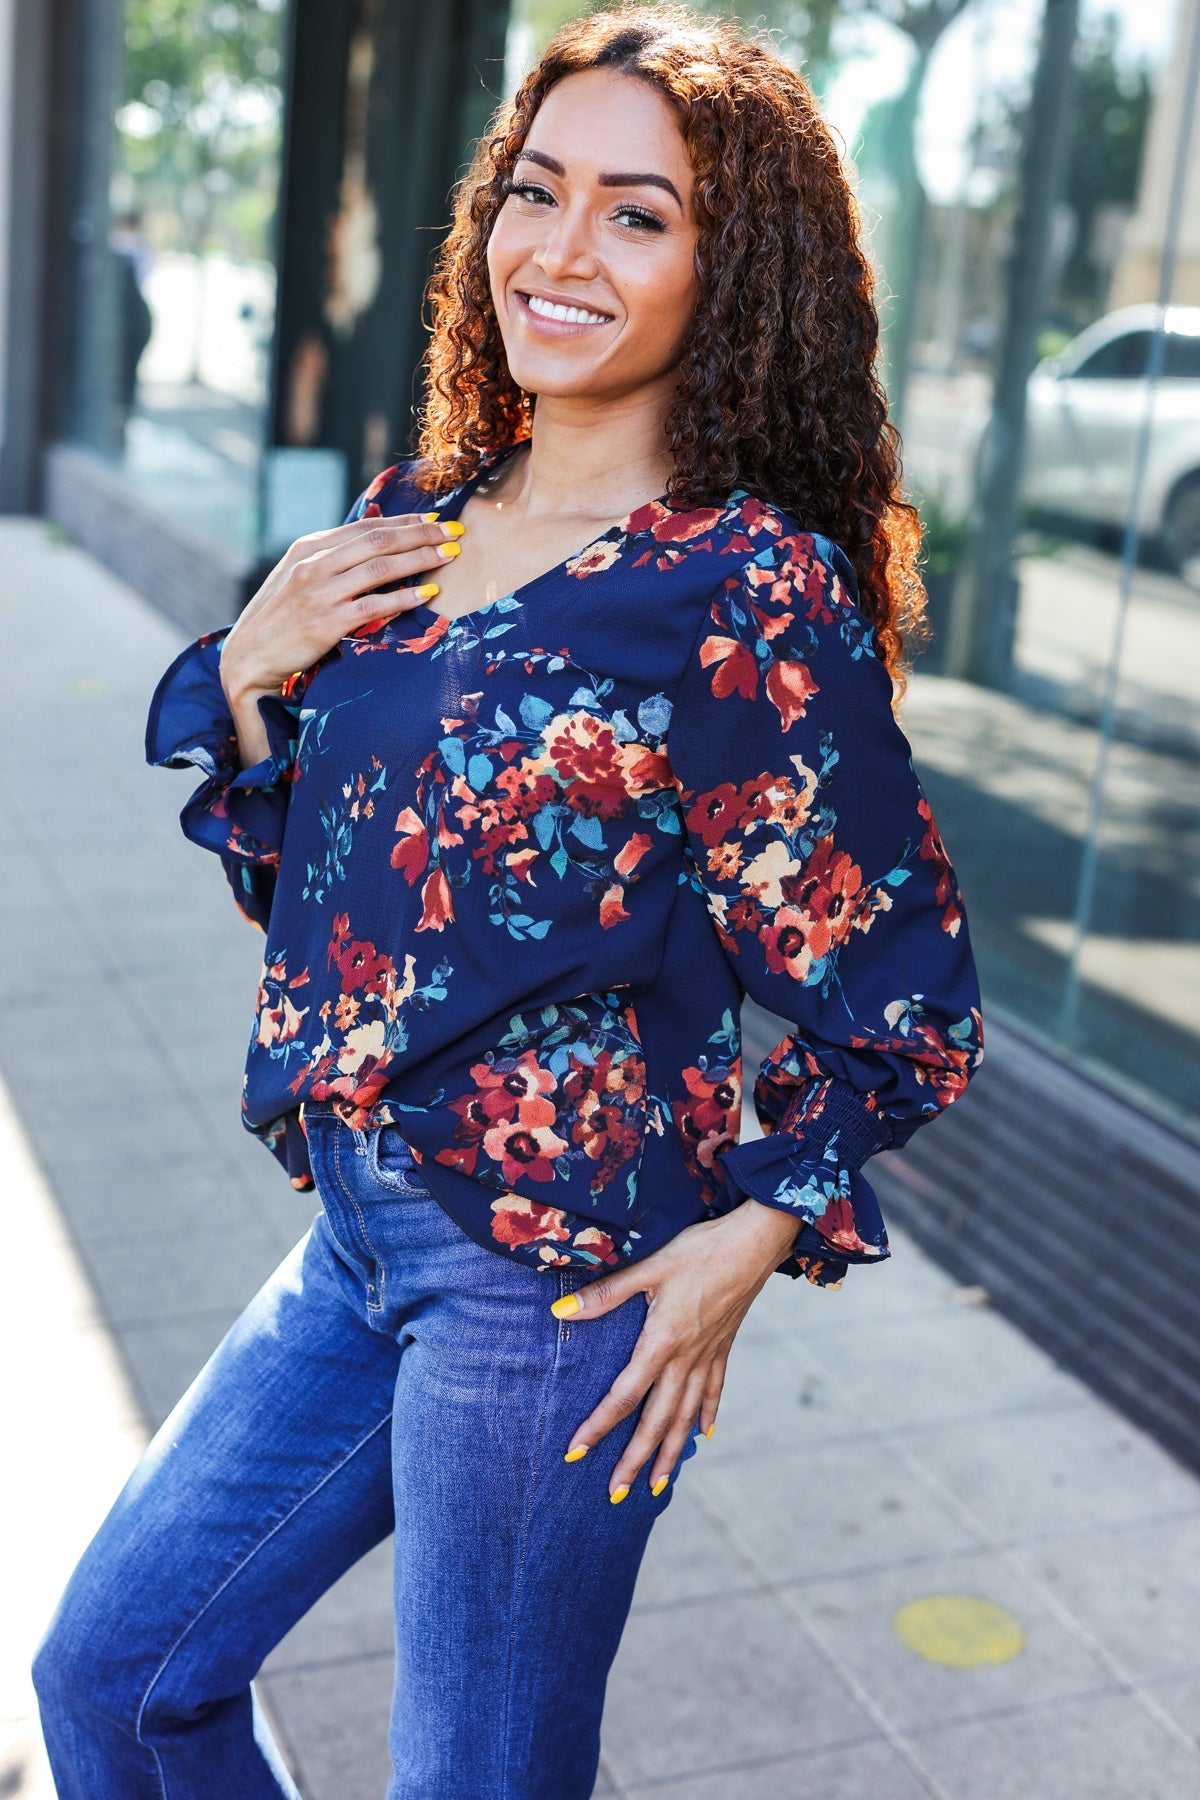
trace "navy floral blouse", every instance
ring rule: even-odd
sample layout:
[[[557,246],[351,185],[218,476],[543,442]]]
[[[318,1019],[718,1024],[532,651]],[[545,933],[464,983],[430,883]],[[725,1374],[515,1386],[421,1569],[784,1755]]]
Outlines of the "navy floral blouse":
[[[614,1268],[649,1254],[689,1224],[728,1211],[748,1195],[795,1215],[799,1233],[779,1271],[837,1287],[848,1266],[889,1255],[884,1222],[862,1163],[882,1147],[897,1147],[962,1093],[984,1054],[979,989],[959,887],[891,706],[892,690],[843,549],[742,490],[699,511],[649,502],[560,565],[508,595],[452,618],[421,604],[388,621],[368,621],[259,705],[271,745],[268,759],[243,770],[217,664],[228,626],[202,635],[173,661],[153,693],[145,739],[148,762],[203,772],[180,817],[186,836],[219,855],[240,909],[266,936],[243,1089],[242,1118],[303,1188],[311,1185],[301,1105],[326,1101],[352,1127],[399,1126],[432,1193],[474,1240],[534,1267]],[[407,462],[383,470],[357,500],[348,517],[435,510],[450,518],[511,449],[495,453],[479,476],[435,498],[416,488]],[[752,1097],[765,1137],[740,1145],[742,994],[794,1024],[757,1071]]]

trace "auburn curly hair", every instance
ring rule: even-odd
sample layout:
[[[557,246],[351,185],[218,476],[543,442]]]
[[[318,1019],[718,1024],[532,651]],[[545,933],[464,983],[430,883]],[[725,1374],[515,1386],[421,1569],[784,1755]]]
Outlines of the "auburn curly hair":
[[[857,572],[862,608],[872,622],[898,705],[906,684],[905,645],[929,636],[918,559],[921,526],[915,509],[900,498],[900,445],[875,368],[879,331],[871,271],[861,246],[859,213],[831,134],[804,79],[737,23],[674,5],[623,5],[593,13],[562,27],[481,140],[472,166],[455,190],[454,220],[427,289],[432,324],[415,480],[424,491],[443,489],[475,474],[490,451],[530,436],[535,397],[519,389],[510,374],[490,289],[486,249],[514,165],[545,95],[574,72],[605,68],[651,83],[677,112],[695,178],[698,296],[665,426],[675,466],[666,493],[676,507],[709,506],[740,486],[842,545]]]

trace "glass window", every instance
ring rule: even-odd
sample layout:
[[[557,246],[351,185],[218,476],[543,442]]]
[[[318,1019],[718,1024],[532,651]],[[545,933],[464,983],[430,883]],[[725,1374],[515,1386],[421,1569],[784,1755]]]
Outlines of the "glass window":
[[[130,482],[181,520],[236,547],[253,549],[258,542],[259,498],[275,308],[274,226],[280,176],[285,0],[225,0],[203,5],[162,4],[162,0],[122,0],[116,12],[120,37],[110,64],[111,122],[85,180],[85,256],[66,432],[121,467]]]
[[[1145,331],[1134,331],[1112,338],[1089,356],[1072,371],[1072,379],[1135,379],[1143,377],[1146,372],[1152,333]]]

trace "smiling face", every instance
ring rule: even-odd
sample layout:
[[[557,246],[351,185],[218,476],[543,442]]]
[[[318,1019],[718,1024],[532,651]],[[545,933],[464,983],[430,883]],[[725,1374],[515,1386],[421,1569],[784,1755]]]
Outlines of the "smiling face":
[[[570,75],[552,87],[535,116],[488,244],[491,292],[512,377],[527,393],[604,402],[660,386],[669,392],[696,302],[695,254],[698,232],[692,204],[693,176],[676,115],[668,101],[645,81],[600,68]]]

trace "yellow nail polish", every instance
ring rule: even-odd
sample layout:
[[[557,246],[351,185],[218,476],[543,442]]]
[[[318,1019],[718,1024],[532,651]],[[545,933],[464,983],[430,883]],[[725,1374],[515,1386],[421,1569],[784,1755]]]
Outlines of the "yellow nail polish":
[[[466,527],[460,520],[446,520],[441,522],[443,530],[452,538],[458,538],[464,535]]]
[[[624,1499],[630,1491],[627,1485],[620,1486],[610,1494],[610,1503],[618,1503]]]
[[[570,1293],[555,1300],[551,1305],[550,1310],[558,1319],[567,1318],[582,1310],[583,1302],[579,1295],[575,1293]]]
[[[703,1435],[707,1438],[711,1438],[715,1430],[715,1421]]]
[[[651,1490],[652,1495],[656,1497],[660,1494],[667,1485],[669,1480],[669,1476],[661,1476],[657,1482],[652,1485]]]
[[[564,1461],[569,1463],[577,1461],[586,1455],[589,1447],[585,1445],[580,1445],[568,1451],[564,1456]]]
[[[438,555],[443,558],[452,558],[460,554],[461,546],[458,542],[451,541],[438,546]]]
[[[434,523],[438,521],[438,516],[437,512],[428,512],[422,515],[423,522]]]
[[[441,591],[437,583],[424,583],[417,586],[415,591],[420,598],[425,599],[429,599],[437,595]]]

